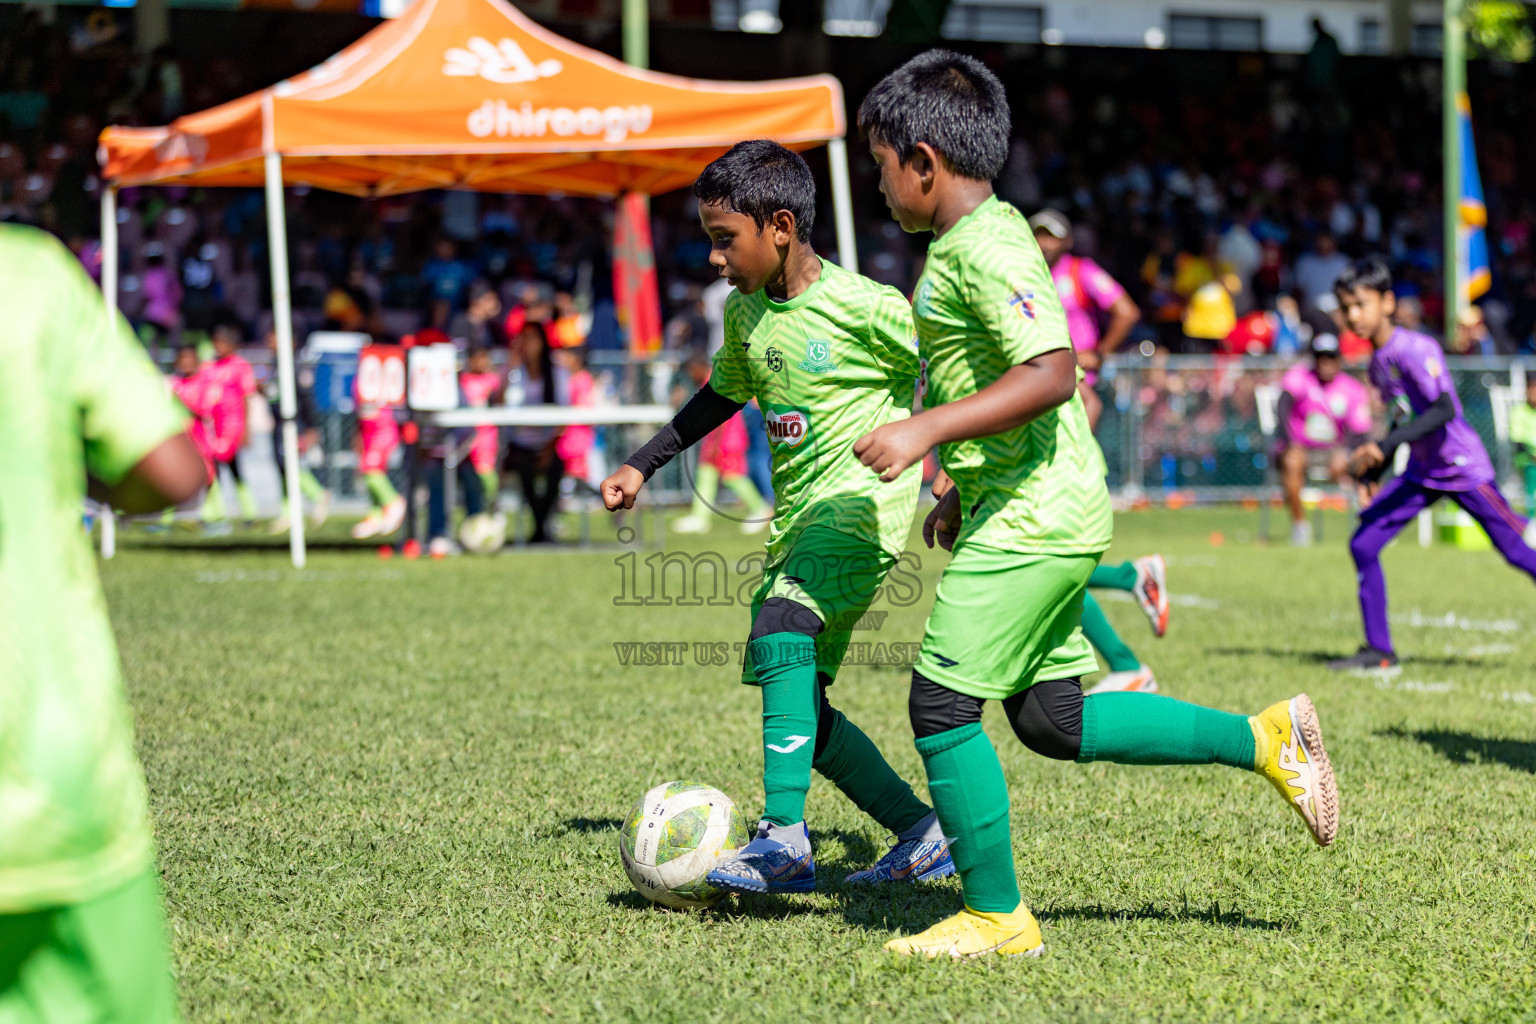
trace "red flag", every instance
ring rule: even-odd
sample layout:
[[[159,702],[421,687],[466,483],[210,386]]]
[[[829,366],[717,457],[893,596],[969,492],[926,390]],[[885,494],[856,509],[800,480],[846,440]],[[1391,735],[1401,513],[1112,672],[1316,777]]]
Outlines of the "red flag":
[[[627,331],[629,352],[635,355],[646,355],[660,350],[662,343],[662,327],[657,278],[655,267],[647,197],[638,193],[626,193],[616,202],[614,252],[614,291],[619,323]]]

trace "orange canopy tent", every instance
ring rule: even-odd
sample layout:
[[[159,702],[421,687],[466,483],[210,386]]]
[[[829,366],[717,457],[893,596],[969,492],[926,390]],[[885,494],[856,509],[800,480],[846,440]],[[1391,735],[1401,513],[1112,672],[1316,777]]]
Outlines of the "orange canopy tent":
[[[115,307],[117,267],[116,190],[137,185],[262,186],[266,188],[284,439],[289,475],[298,474],[283,186],[300,184],[367,197],[430,189],[616,196],[626,192],[659,193],[690,184],[707,163],[742,138],[770,138],[797,149],[828,143],[839,254],[845,265],[857,269],[846,161],[844,104],[840,83],[830,76],[752,83],[707,82],[641,70],[548,32],[502,0],[419,0],[399,18],[382,24],[319,66],[275,86],[157,128],[109,128],[102,132],[104,289]],[[303,565],[302,516],[290,506],[294,564]],[[298,505],[297,479],[288,480],[290,505]]]

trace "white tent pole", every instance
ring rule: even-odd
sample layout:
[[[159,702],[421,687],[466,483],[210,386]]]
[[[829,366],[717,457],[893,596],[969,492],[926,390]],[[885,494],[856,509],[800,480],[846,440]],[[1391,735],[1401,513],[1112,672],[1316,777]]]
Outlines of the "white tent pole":
[[[858,273],[858,259],[852,209],[851,191],[845,140],[841,137],[828,140],[828,155],[833,196],[836,235],[841,267],[852,272]]]
[[[101,284],[108,315],[114,321],[118,314],[118,261],[117,186],[107,185],[102,189],[101,206]],[[109,502],[102,502],[101,521],[101,546],[100,551],[102,559],[112,559],[115,554],[115,514]]]
[[[101,243],[102,251],[101,284],[109,314],[115,315],[118,307],[118,279],[119,261],[118,254],[117,191],[116,186],[108,185],[102,190],[101,209]]]
[[[268,152],[265,157],[265,192],[272,286],[273,311],[279,379],[280,411],[292,563],[295,568],[304,569],[306,558],[296,415],[297,408],[284,194],[281,155]]]

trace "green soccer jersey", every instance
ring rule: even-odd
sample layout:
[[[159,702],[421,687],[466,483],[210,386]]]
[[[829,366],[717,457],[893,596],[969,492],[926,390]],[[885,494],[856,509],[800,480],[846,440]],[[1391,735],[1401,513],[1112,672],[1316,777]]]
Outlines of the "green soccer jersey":
[[[1525,453],[1517,455],[1517,459],[1523,463],[1528,463],[1536,453],[1536,408],[1521,400],[1510,412],[1508,429],[1509,439],[1513,444],[1524,446]]]
[[[820,278],[799,296],[784,302],[773,301],[764,290],[751,295],[732,292],[725,307],[725,343],[715,357],[710,385],[716,392],[739,403],[757,398],[763,414],[772,455],[775,508],[766,549],[770,568],[782,560],[801,531],[813,523],[869,540],[893,556],[902,554],[911,526],[922,472],[915,466],[892,483],[884,483],[854,455],[853,445],[861,436],[888,422],[910,416],[921,368],[913,337],[910,307],[899,292],[822,260]]]
[[[151,864],[145,782],[136,760],[115,647],[89,541],[80,527],[87,472],[108,484],[118,483],[151,450],[184,428],[184,416],[121,318],[107,312],[101,294],[67,250],[52,237],[33,229],[0,225],[0,307],[6,322],[0,337],[0,673],[0,915],[80,902],[127,882]]]
[[[914,302],[914,316],[929,386],[924,404],[932,407],[962,399],[992,384],[1011,367],[1056,349],[1072,349],[1064,314],[1045,261],[1024,218],[1013,207],[991,197],[932,244]],[[1022,426],[1000,434],[941,446],[941,463],[959,488],[965,519],[957,542],[972,541],[1005,551],[1062,555],[1099,554],[1111,545],[1112,519],[1102,456],[1091,433],[1081,397],[1075,392],[1070,402]]]

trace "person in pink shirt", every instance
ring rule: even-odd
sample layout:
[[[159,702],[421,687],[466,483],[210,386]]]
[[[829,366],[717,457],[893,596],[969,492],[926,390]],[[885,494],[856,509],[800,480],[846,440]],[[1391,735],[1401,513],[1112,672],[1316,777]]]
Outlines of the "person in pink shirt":
[[[388,393],[375,381],[370,386],[379,390],[379,394],[365,395],[364,374],[359,373],[354,380],[353,389],[357,415],[358,439],[360,449],[358,472],[362,475],[372,501],[371,512],[352,528],[351,535],[354,539],[393,535],[405,521],[406,501],[394,486],[388,475],[390,457],[400,445],[401,433],[395,410],[403,403],[404,373],[398,345],[391,342],[372,346],[363,350],[364,358],[374,351],[392,353],[391,361],[400,366],[398,394]]]
[[[1091,428],[1095,428],[1102,412],[1102,402],[1093,390],[1103,358],[1117,349],[1140,318],[1140,310],[1121,285],[1093,260],[1072,254],[1073,235],[1070,221],[1058,211],[1046,208],[1029,219],[1037,242],[1048,264],[1065,313],[1070,337],[1085,375],[1078,385],[1085,404]],[[1101,318],[1108,318],[1100,331]]]
[[[1306,519],[1301,495],[1311,468],[1323,468],[1333,482],[1341,482],[1347,474],[1348,455],[1372,429],[1373,419],[1369,394],[1364,384],[1343,372],[1338,339],[1332,334],[1318,334],[1311,343],[1311,363],[1303,361],[1291,367],[1282,379],[1277,417],[1282,433],[1279,460],[1287,505],[1292,521],[1292,545],[1309,546],[1312,539],[1311,525]]]
[[[249,525],[257,516],[254,502],[240,472],[237,454],[245,443],[248,424],[248,401],[258,390],[253,368],[238,352],[243,329],[233,318],[222,318],[213,325],[212,340],[215,358],[203,367],[202,372],[208,379],[207,392],[211,449],[216,465],[216,477],[210,486],[203,512],[206,534],[225,535],[231,532],[221,491],[222,470],[227,470],[243,517]]]
[[[503,377],[492,369],[488,351],[483,347],[475,346],[468,350],[465,369],[460,375],[460,386],[466,406],[477,408],[484,408],[498,401],[505,385]],[[499,428],[493,425],[482,425],[475,428],[473,441],[469,457],[472,467],[482,480],[487,505],[494,507],[500,489],[497,463],[499,452]]]
[[[579,483],[587,483],[590,469],[588,455],[595,443],[596,433],[592,425],[570,425],[556,442],[556,454],[564,461],[566,475]],[[556,365],[564,368],[569,376],[568,390],[571,406],[582,407],[596,404],[596,385],[591,373],[587,368],[584,348],[580,346],[556,348],[552,354]]]
[[[170,391],[186,408],[192,417],[186,432],[204,461],[206,477],[205,484],[212,484],[215,479],[215,462],[210,438],[209,423],[211,408],[208,395],[210,379],[203,371],[203,367],[195,347],[187,345],[178,350],[172,374],[167,381]]]

